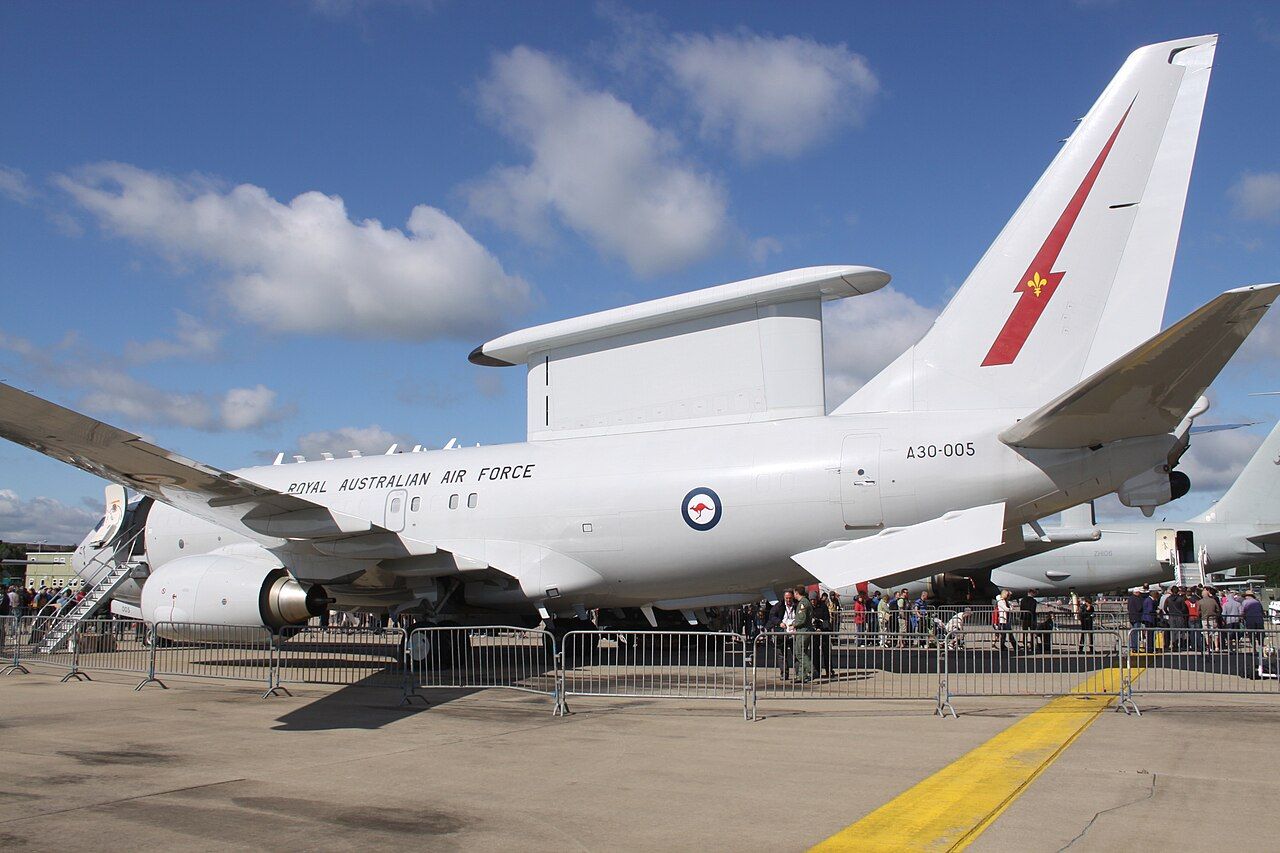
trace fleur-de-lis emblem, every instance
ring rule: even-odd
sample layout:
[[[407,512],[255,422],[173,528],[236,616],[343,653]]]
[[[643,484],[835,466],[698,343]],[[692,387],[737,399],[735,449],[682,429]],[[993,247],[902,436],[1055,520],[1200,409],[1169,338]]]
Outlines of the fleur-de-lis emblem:
[[[1048,280],[1044,278],[1037,272],[1032,279],[1026,282],[1027,288],[1033,291],[1035,297],[1040,298],[1042,289],[1048,285]]]

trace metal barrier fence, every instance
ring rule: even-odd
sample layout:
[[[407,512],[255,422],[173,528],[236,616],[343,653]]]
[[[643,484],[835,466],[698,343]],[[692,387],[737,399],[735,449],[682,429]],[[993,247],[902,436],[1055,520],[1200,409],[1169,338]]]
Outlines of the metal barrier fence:
[[[42,652],[39,647],[55,620],[50,616],[25,616],[21,617],[8,617],[5,634],[7,664],[1,672],[28,672],[26,665],[40,665],[67,671],[62,680],[81,677],[76,670],[74,653],[64,647],[55,652]]]
[[[1128,632],[1130,649],[1136,641],[1139,651],[1129,651],[1128,658],[1134,693],[1148,694],[1167,693],[1225,693],[1280,694],[1280,628],[1247,629],[1236,625],[1231,627],[1140,629]]]
[[[399,628],[322,627],[309,626],[291,630],[287,629],[276,637],[276,685],[303,684],[355,685],[404,689],[407,672],[405,661],[406,632]]]
[[[413,629],[404,648],[407,672],[405,701],[418,697],[417,691],[425,689],[476,689],[503,688],[550,696],[554,702],[554,714],[565,714],[561,675],[554,636],[546,631],[508,626],[483,626],[479,627],[430,627]]]
[[[881,645],[878,638],[865,632],[797,633],[772,632],[759,635],[755,642],[751,678],[751,717],[755,719],[758,700],[779,699],[922,699],[936,702],[939,695],[939,682],[937,653],[932,636],[914,635],[909,641],[894,634],[888,645]]]
[[[756,719],[759,701],[826,699],[935,700],[937,713],[955,713],[951,700],[963,696],[1114,696],[1125,711],[1136,711],[1135,694],[1184,693],[1280,694],[1280,628],[1192,628],[1009,630],[969,624],[946,633],[937,622],[926,632],[765,633],[750,640],[735,633],[573,630],[559,643],[546,631],[508,626],[418,628],[407,635],[401,629],[305,628],[275,636],[265,628],[162,623],[152,628],[128,619],[86,620],[77,627],[65,651],[44,654],[38,650],[49,621],[40,617],[0,618],[1,672],[29,672],[28,665],[64,671],[62,681],[110,671],[144,676],[136,689],[169,677],[257,682],[265,685],[264,697],[285,690],[284,684],[327,684],[400,687],[406,702],[428,689],[511,689],[551,697],[555,714],[568,713],[566,696],[732,700],[741,702],[745,718]]]
[[[80,622],[66,644],[74,655],[76,672],[86,677],[86,673],[97,671],[148,676],[151,671],[152,629],[141,621],[121,619],[93,619]]]
[[[725,699],[743,702],[744,718],[748,711],[747,659],[744,638],[739,634],[677,631],[612,632],[589,630],[570,631],[562,639],[561,676],[564,695],[636,698]]]
[[[276,682],[277,667],[275,637],[268,628],[256,626],[225,626],[208,624],[162,622],[156,624],[152,637],[150,664],[147,677],[137,689],[153,682],[165,686],[160,676],[243,681],[262,681],[265,685],[264,697],[281,689]]]
[[[1123,636],[1119,631],[1066,632],[978,629],[950,635],[940,656],[940,688],[947,704],[955,697],[996,696],[1115,696],[1126,711],[1133,710],[1129,694],[1129,678]]]

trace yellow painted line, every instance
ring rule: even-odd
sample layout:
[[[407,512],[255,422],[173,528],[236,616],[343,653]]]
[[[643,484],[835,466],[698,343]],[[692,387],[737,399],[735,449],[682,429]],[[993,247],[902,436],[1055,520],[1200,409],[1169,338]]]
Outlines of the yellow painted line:
[[[1045,769],[1115,701],[1115,697],[1068,696],[1057,698],[864,817],[811,849],[823,853],[842,851],[955,851],[964,849],[988,828]],[[1120,669],[1105,669],[1076,686],[1074,693],[1117,692],[1121,679]]]

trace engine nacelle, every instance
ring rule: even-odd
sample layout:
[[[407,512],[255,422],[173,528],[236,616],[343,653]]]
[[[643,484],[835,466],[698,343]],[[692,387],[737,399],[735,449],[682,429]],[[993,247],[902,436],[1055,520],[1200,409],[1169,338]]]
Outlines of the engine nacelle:
[[[279,562],[265,552],[261,555],[244,553],[191,555],[168,562],[152,573],[143,587],[141,602],[143,617],[148,622],[196,623],[223,626],[264,626],[274,631],[286,626],[305,623],[310,617],[322,614],[330,601],[321,586],[304,586],[290,576]]]
[[[1148,518],[1152,515],[1156,506],[1162,505],[1185,495],[1190,489],[1191,482],[1185,473],[1178,471],[1171,471],[1167,465],[1162,465],[1127,480],[1117,491],[1117,495],[1124,506],[1139,507]]]

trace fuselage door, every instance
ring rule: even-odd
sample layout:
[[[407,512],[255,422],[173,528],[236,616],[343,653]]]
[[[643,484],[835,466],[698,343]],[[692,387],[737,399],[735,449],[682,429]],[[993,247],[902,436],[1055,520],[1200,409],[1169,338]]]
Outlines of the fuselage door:
[[[846,436],[843,441],[840,471],[840,492],[845,525],[847,529],[878,528],[883,526],[878,469],[880,438],[878,434],[857,434]]]
[[[388,494],[386,503],[384,526],[387,530],[395,532],[403,531],[405,523],[407,495],[406,490],[393,490]]]
[[[1177,558],[1176,531],[1172,529],[1156,529],[1156,560],[1170,566],[1176,565]]]

